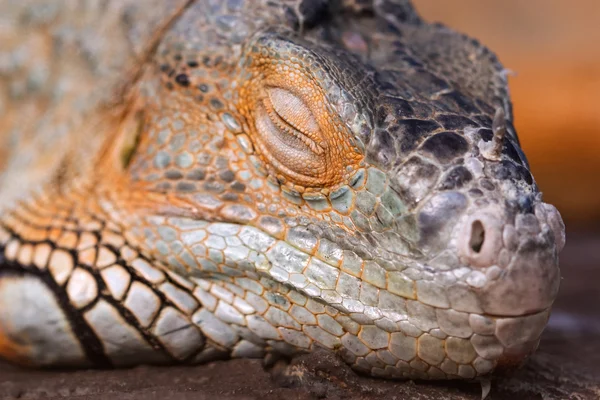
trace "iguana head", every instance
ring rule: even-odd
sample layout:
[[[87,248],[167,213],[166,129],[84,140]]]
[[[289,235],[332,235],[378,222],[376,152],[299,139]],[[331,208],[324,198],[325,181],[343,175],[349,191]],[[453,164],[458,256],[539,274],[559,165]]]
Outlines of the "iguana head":
[[[299,14],[284,5],[252,7],[239,1],[209,7],[201,1],[184,12],[163,38],[128,94],[128,106],[98,161],[94,176],[85,187],[99,211],[125,240],[123,246],[137,251],[151,264],[197,282],[225,282],[249,294],[248,280],[257,283],[266,308],[239,294],[254,310],[239,324],[210,309],[222,321],[249,330],[272,347],[301,350],[322,346],[335,349],[358,370],[385,377],[470,378],[519,362],[536,348],[559,284],[558,253],[564,244],[564,227],[556,208],[543,202],[513,128],[505,71],[491,52],[475,41],[442,26],[424,23],[409,6],[380,2],[371,8],[338,10],[317,2]],[[113,253],[129,267],[121,248],[110,248]],[[254,317],[276,329],[257,327]],[[193,319],[211,340],[211,330]]]

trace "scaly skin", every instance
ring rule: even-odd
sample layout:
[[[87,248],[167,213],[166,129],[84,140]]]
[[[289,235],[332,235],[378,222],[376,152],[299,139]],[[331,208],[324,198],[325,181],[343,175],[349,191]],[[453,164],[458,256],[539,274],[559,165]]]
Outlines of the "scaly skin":
[[[536,347],[559,286],[558,253],[564,244],[564,226],[554,206],[543,203],[514,130],[505,72],[493,54],[477,42],[447,28],[422,21],[406,1],[191,1],[156,2],[153,8],[120,1],[95,9],[63,3],[42,19],[31,4],[3,6],[18,17],[0,60],[17,63],[22,52],[38,61],[5,68],[2,83],[5,113],[0,122],[8,152],[1,177],[0,263],[0,354],[12,361],[39,366],[119,366],[146,363],[195,363],[223,357],[262,357],[270,353],[290,355],[323,347],[333,350],[358,371],[381,377],[437,379],[472,378],[521,363]],[[52,72],[35,82],[35,64]]]

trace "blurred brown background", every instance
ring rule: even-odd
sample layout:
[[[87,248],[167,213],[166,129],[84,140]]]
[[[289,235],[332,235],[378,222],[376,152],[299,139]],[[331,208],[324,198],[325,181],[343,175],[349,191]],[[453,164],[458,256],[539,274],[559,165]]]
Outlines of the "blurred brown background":
[[[522,145],[529,159],[535,178],[544,194],[545,201],[555,204],[563,215],[568,231],[589,229],[600,230],[600,1],[596,0],[493,0],[413,0],[418,10],[428,21],[438,21],[478,39],[496,53],[504,66],[515,73],[509,80],[514,107],[515,121]]]

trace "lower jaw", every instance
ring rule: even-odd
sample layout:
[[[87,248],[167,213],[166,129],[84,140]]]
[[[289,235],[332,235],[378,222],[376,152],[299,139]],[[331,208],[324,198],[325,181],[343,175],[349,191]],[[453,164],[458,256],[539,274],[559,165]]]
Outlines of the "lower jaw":
[[[537,349],[539,344],[541,335],[547,324],[550,314],[551,307],[540,311],[521,316],[511,317],[495,317],[498,327],[495,336],[502,343],[504,350],[501,356],[496,359],[497,364],[494,373],[507,373],[524,364],[528,357],[532,355]]]
[[[514,317],[483,315],[495,321],[496,327],[493,331],[474,333],[468,338],[463,338],[450,335],[444,339],[438,339],[444,343],[439,349],[446,354],[438,353],[426,357],[426,349],[419,346],[426,346],[425,336],[431,337],[426,332],[415,340],[417,349],[415,358],[380,367],[375,364],[368,365],[364,361],[372,362],[368,356],[360,363],[356,360],[347,360],[353,367],[360,372],[388,379],[421,379],[428,380],[471,379],[491,375],[503,375],[513,371],[524,364],[527,360],[537,349],[542,332],[545,327],[550,312],[550,308],[535,313]],[[464,349],[459,355],[457,348],[458,344]],[[394,354],[394,350],[383,349],[389,351]]]

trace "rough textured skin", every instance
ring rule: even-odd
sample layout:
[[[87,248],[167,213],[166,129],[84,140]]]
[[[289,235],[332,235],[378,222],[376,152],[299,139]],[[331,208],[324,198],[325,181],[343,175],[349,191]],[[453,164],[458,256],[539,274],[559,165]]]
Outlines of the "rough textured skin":
[[[156,1],[153,7],[137,2],[67,2],[2,4],[6,29],[2,31],[0,126],[5,152],[0,185],[0,353],[9,360],[31,365],[118,366],[145,363],[193,363],[224,357],[263,357],[269,354],[291,355],[321,347],[332,349],[357,371],[381,377],[437,379],[472,378],[521,363],[536,347],[559,285],[558,253],[564,244],[564,227],[556,209],[542,201],[515,133],[504,70],[491,52],[476,41],[444,27],[423,22],[407,1],[287,1],[197,0],[192,2]]]

